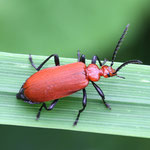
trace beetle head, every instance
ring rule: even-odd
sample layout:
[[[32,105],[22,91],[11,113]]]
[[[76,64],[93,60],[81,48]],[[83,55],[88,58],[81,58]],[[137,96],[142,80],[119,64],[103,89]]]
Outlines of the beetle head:
[[[105,59],[101,69],[100,70],[101,75],[105,77],[106,78],[110,77],[115,76],[122,78],[123,78],[125,77],[118,76],[117,73],[121,68],[129,64],[141,64],[142,62],[138,60],[130,60],[125,62],[116,69],[116,70],[112,68],[112,67],[114,63],[114,59],[115,61],[116,55],[117,53],[121,43],[127,32],[129,25],[130,24],[128,24],[125,29],[120,39],[117,44],[112,57],[112,61],[110,65],[111,66],[108,66],[104,65],[106,61]]]

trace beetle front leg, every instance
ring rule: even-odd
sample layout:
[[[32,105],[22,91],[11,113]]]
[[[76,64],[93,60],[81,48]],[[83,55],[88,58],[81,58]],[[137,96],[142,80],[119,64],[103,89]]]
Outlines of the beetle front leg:
[[[56,99],[56,101],[55,99],[47,109],[47,107],[45,103],[43,103],[39,110],[39,111],[36,118],[38,120],[40,116],[40,114],[42,110],[43,106],[46,110],[52,110],[58,101],[60,99]]]
[[[86,91],[87,90],[83,89],[83,97],[82,104],[83,108],[79,110],[77,117],[73,125],[75,125],[73,126],[77,125],[81,112],[83,112],[87,104],[87,96]]]
[[[51,55],[38,66],[40,67],[36,67],[33,62],[31,55],[29,55],[29,60],[32,66],[38,71],[43,67],[43,66],[50,58],[54,56],[54,61],[56,66],[59,66],[60,64],[58,55],[54,54]]]
[[[93,81],[91,81],[93,85],[97,91],[98,93],[102,98],[103,102],[107,108],[111,109],[110,105],[105,101],[105,96],[103,92],[100,88],[100,87],[96,85]]]

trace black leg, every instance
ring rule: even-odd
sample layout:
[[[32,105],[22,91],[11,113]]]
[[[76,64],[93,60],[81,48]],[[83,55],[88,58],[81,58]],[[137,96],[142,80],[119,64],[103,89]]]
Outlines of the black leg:
[[[82,54],[81,56],[79,49],[77,54],[78,58],[78,62],[82,62],[85,63],[85,55]]]
[[[32,102],[32,101],[25,99],[27,100],[24,100],[25,103],[32,104],[40,104],[40,102]]]
[[[60,64],[58,55],[54,54],[52,55],[51,55],[38,66],[40,67],[36,67],[33,62],[32,59],[31,55],[29,55],[29,60],[32,66],[38,71],[42,68],[42,67],[50,58],[54,56],[54,61],[56,66],[59,66]]]
[[[80,61],[80,53],[79,49],[77,53],[78,61],[79,63]]]
[[[91,63],[94,64],[96,64],[97,59],[98,61],[100,66],[102,66],[103,65],[98,57],[99,56],[93,56]]]
[[[42,110],[43,106],[46,110],[52,110],[58,101],[58,99],[56,99],[56,101],[55,99],[47,109],[47,107],[45,103],[43,103],[39,110],[38,115],[37,113],[37,118],[36,119],[38,120],[40,116],[40,114]]]
[[[85,62],[85,55],[82,54],[80,58],[80,62],[86,63]]]
[[[103,92],[100,88],[100,87],[96,85],[93,81],[91,81],[93,85],[99,94],[102,98],[103,102],[107,108],[111,109],[110,105],[105,101],[105,96]]]
[[[106,58],[105,58],[102,64],[102,67],[108,60]]]
[[[83,89],[83,97],[82,104],[83,108],[79,110],[77,117],[73,125],[75,125],[73,126],[77,125],[81,112],[83,112],[86,106],[87,102],[87,96],[86,91],[87,90]]]

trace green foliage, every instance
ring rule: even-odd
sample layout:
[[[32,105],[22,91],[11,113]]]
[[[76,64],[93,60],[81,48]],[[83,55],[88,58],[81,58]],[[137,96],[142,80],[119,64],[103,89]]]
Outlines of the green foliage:
[[[52,53],[56,53],[61,56],[68,57],[75,57],[76,53],[78,49],[82,50],[90,58],[93,53],[98,55],[102,57],[107,57],[110,50],[111,52],[113,47],[114,48],[126,25],[130,23],[131,25],[129,30],[127,42],[124,43],[122,51],[129,52],[133,51],[133,47],[127,47],[127,44],[130,45],[134,44],[134,50],[137,44],[137,38],[142,37],[141,43],[144,37],[146,42],[146,35],[137,34],[146,29],[148,22],[145,23],[146,19],[149,20],[149,17],[146,12],[149,12],[149,0],[129,0],[123,1],[115,0],[111,1],[93,0],[95,1],[87,0],[75,0],[77,1],[71,0],[57,1],[51,0],[47,1],[21,0],[6,0],[4,1],[0,1],[0,16],[1,20],[0,27],[0,42],[1,40],[0,49],[9,52],[25,53],[27,54],[31,53],[33,54],[48,55]],[[143,43],[142,47],[147,43]],[[149,32],[147,28],[146,33]]]
[[[61,99],[54,109],[50,112],[43,110],[41,114],[41,118],[37,121],[35,119],[40,105],[30,105],[20,100],[17,100],[15,96],[19,90],[21,86],[28,77],[36,71],[30,64],[28,60],[28,55],[16,54],[0,52],[0,122],[1,124],[25,126],[46,128],[65,129],[70,130],[110,134],[121,135],[135,136],[140,137],[150,137],[150,85],[150,75],[149,73],[150,67],[145,65],[138,65],[132,64],[127,66],[118,73],[118,75],[126,77],[126,79],[122,79],[114,77],[107,79],[102,78],[97,84],[101,87],[106,96],[106,101],[112,106],[112,110],[106,109],[101,100],[101,99],[94,88],[90,83],[87,88],[88,98],[88,102],[87,106],[85,110],[81,115],[78,125],[74,128],[72,125],[76,117],[78,111],[82,105],[81,101],[82,99],[82,92],[80,91],[70,96]],[[44,56],[33,56],[33,60],[37,66],[47,57]],[[61,65],[73,62],[76,62],[76,59],[60,58]],[[49,67],[54,65],[53,60],[51,60],[43,67]],[[120,63],[115,63],[114,68],[120,65]],[[51,104],[48,101],[47,105]],[[88,60],[87,64],[91,62]]]

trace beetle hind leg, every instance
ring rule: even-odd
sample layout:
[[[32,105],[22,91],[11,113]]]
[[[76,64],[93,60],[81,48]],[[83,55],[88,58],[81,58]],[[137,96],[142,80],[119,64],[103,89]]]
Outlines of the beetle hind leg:
[[[36,119],[37,121],[40,117],[40,113],[41,113],[43,107],[48,111],[53,109],[56,104],[57,103],[59,99],[57,99],[53,101],[49,107],[47,107],[45,103],[43,103],[39,110],[37,114]]]

